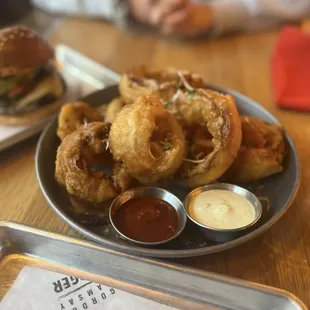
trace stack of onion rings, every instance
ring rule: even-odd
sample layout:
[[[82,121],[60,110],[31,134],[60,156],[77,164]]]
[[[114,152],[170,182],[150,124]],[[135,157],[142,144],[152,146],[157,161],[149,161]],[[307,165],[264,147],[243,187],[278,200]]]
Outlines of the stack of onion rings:
[[[284,137],[280,127],[268,124],[254,117],[239,116],[233,97],[203,88],[203,81],[198,75],[173,69],[163,70],[148,70],[142,67],[122,76],[119,86],[121,97],[113,99],[107,107],[104,124],[102,115],[85,103],[77,102],[64,106],[59,116],[59,125],[57,133],[62,142],[58,150],[56,164],[56,178],[59,184],[65,187],[69,193],[83,200],[94,203],[100,203],[115,197],[121,192],[132,186],[132,181],[137,181],[142,184],[152,184],[170,179],[182,186],[192,188],[210,183],[220,178],[236,182],[246,182],[256,180],[283,171],[283,159],[285,151]],[[95,169],[97,165],[111,166],[112,176],[107,175],[102,169]]]

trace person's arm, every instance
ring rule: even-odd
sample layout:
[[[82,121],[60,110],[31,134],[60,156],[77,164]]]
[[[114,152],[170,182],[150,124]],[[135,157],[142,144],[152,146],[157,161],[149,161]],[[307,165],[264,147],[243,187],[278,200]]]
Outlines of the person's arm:
[[[208,3],[211,13],[212,25],[216,32],[221,33],[225,33],[235,31],[247,31],[256,30],[269,27],[281,23],[295,21],[299,21],[310,16],[310,0],[219,0]]]
[[[82,16],[92,17],[97,18],[104,18],[111,21],[117,25],[122,26],[127,23],[128,15],[128,5],[126,0],[57,0],[31,0],[34,5],[39,8],[46,11],[52,13],[69,15]]]

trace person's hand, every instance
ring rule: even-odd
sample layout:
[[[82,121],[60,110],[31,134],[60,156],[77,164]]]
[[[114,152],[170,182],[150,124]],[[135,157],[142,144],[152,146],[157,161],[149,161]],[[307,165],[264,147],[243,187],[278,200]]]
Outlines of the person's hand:
[[[129,9],[132,16],[137,20],[141,22],[147,23],[149,22],[150,14],[154,5],[154,0],[128,0]]]
[[[149,22],[153,25],[158,26],[160,30],[164,31],[165,25],[172,25],[175,27],[182,24],[188,17],[188,8],[189,0],[155,0],[154,2],[155,4],[151,11],[150,18]]]
[[[185,12],[182,20],[181,18],[177,19],[172,19],[171,17],[172,15],[166,17],[162,22],[161,28],[162,32],[168,34],[172,34],[176,33],[186,37],[192,37],[200,35],[206,33],[211,29],[212,25],[211,11],[207,4],[202,4],[188,3],[186,6]]]
[[[182,23],[187,16],[187,10],[188,0],[128,0],[129,8],[131,13],[133,17],[139,21],[153,25],[159,27],[161,30],[164,21],[168,21],[168,24],[171,23],[175,26]]]
[[[130,11],[134,18],[142,22],[157,26],[162,33],[167,34],[179,34],[188,37],[200,35],[211,29],[211,13],[209,7],[204,4],[199,4],[191,3],[190,0],[128,0]]]

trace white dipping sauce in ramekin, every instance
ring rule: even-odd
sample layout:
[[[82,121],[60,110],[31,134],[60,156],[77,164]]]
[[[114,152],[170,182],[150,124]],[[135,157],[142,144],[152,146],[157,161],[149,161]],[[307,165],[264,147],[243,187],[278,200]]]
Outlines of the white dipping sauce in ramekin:
[[[191,202],[189,208],[189,215],[196,221],[208,227],[220,229],[232,229],[246,226],[254,221],[255,217],[255,210],[252,204],[247,199],[240,195],[230,191],[214,189],[212,190],[205,191],[197,195]]]

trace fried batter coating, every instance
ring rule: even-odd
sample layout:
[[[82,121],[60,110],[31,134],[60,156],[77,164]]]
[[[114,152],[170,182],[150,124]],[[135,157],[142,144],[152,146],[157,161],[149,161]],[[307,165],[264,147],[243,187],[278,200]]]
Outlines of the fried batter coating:
[[[285,144],[283,132],[280,126],[273,124],[268,124],[262,120],[252,116],[241,116],[242,132],[243,135],[242,142],[237,158],[233,163],[224,176],[224,180],[240,183],[244,183],[258,180],[283,171],[283,160],[285,152]]]
[[[56,169],[55,176],[58,183],[66,188],[68,193],[76,196],[83,200],[95,203],[99,203],[115,197],[120,193],[128,188],[132,179],[128,173],[126,168],[122,164],[113,162],[108,146],[108,137],[110,128],[109,124],[98,122],[93,122],[84,126],[65,137],[58,149],[56,161]],[[97,166],[107,165],[111,166],[112,172],[112,176],[108,176],[101,170],[97,169]]]
[[[145,66],[135,69],[122,76],[119,85],[119,91],[126,104],[130,104],[134,102],[138,96],[143,95],[145,96],[155,94],[164,102],[168,101],[175,93],[179,89],[184,89],[188,87],[195,87],[193,88],[203,87],[203,79],[196,74],[185,71],[177,70],[172,68],[164,70],[146,69]]]
[[[151,184],[164,179],[172,175],[179,167],[185,155],[185,142],[182,130],[175,118],[166,110],[157,97],[153,96],[141,96],[133,105],[127,105],[117,114],[116,118],[112,124],[110,134],[110,148],[113,154],[115,160],[124,162],[130,174],[144,184]]]
[[[178,90],[178,91],[167,107],[180,123],[184,129],[189,151],[188,156],[182,163],[175,176],[176,181],[184,186],[192,188],[204,185],[216,180],[227,170],[237,156],[241,141],[241,124],[239,115],[235,105],[234,98],[230,95],[224,95],[211,90],[201,89],[191,89],[187,91]]]
[[[86,103],[79,101],[63,105],[60,112],[58,119],[58,126],[57,133],[58,137],[62,140],[68,135],[75,131],[83,124],[88,123],[99,121],[103,121],[102,115],[96,110]]]
[[[118,97],[114,99],[108,104],[105,115],[105,122],[109,122],[112,123],[115,119],[117,114],[118,114],[125,104],[122,98],[120,97]]]

